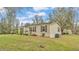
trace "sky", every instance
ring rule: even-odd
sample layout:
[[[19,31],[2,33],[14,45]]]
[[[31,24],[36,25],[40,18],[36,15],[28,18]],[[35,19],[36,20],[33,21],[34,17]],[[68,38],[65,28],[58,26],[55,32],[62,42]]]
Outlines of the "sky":
[[[16,18],[20,20],[21,22],[26,23],[32,23],[32,20],[35,15],[42,16],[44,16],[42,17],[46,19],[49,13],[53,11],[53,8],[47,7],[49,8],[45,7],[25,7],[27,8],[23,8],[19,11],[17,11],[16,16],[17,14]]]
[[[20,8],[20,9],[16,11],[16,19],[19,19],[20,21],[20,23],[32,23],[33,21],[32,20],[35,15],[42,16],[43,16],[44,19],[47,19],[48,14],[52,12],[54,12],[54,7],[24,7]],[[2,6],[2,8],[0,8],[0,12],[4,18],[5,15],[6,16],[5,10]],[[79,15],[79,11],[77,7],[77,12]],[[1,19],[1,14],[0,17]]]
[[[16,19],[19,19],[21,23],[32,23],[33,21],[32,20],[35,15],[42,16],[43,16],[44,19],[47,19],[48,14],[53,11],[53,8],[51,7],[24,7],[20,8],[20,9],[16,11]],[[2,16],[6,16],[6,14],[4,8],[0,8],[0,12],[2,15]],[[1,14],[0,17],[1,18]]]

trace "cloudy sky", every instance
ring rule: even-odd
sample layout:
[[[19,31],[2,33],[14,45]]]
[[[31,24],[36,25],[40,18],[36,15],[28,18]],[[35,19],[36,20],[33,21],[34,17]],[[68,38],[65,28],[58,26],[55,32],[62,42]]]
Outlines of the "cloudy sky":
[[[19,11],[17,11],[16,15],[17,13],[17,17],[16,18],[20,20],[20,21],[24,23],[28,22],[31,23],[32,22],[32,18],[36,15],[41,16],[43,16],[43,18],[47,18],[47,15],[54,10],[53,9],[53,8],[48,7],[50,8],[44,7],[25,7],[27,8],[23,8]]]
[[[54,8],[50,7],[25,7],[21,8],[21,9],[16,11],[16,18],[20,20],[21,23],[32,23],[32,20],[35,15],[42,16],[43,16],[43,18],[47,19],[47,17],[50,12],[54,12]],[[6,16],[4,8],[0,7],[0,13],[3,14],[2,16]],[[1,18],[1,14],[0,17]],[[78,12],[77,11],[77,13],[78,13]]]
[[[47,15],[54,10],[53,9],[52,7],[47,7],[49,8],[45,7],[24,7],[22,8],[21,9],[16,11],[16,18],[20,20],[20,22],[27,23],[31,23],[33,18],[35,15],[42,16],[44,17],[42,18],[47,18]],[[2,16],[6,16],[4,8],[0,7],[0,13],[3,14]],[[1,14],[0,17],[1,18]]]

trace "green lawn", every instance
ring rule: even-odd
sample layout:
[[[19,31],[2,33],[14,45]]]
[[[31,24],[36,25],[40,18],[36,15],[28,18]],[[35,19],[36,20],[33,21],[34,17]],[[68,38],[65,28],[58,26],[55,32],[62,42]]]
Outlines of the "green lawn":
[[[5,34],[7,35],[0,35],[0,50],[5,51],[5,50],[12,51],[18,51],[16,50],[21,51],[43,51],[41,50],[46,51],[54,51],[52,50],[56,51],[67,50],[71,51],[69,50],[79,50],[79,36],[77,35],[65,35],[60,38],[53,38],[55,39],[42,37],[32,36],[18,35],[11,35],[7,34],[9,35]]]

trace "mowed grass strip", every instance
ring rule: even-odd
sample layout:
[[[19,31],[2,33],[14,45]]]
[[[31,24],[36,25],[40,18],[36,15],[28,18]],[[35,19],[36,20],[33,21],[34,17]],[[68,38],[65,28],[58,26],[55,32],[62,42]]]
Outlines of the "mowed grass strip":
[[[0,50],[3,51],[65,51],[63,50],[67,51],[71,51],[75,50],[75,51],[79,50],[79,35],[64,35],[59,38],[49,38],[36,36],[32,36],[20,35],[14,35],[16,34],[10,35],[12,34],[8,34],[4,35],[0,35]]]

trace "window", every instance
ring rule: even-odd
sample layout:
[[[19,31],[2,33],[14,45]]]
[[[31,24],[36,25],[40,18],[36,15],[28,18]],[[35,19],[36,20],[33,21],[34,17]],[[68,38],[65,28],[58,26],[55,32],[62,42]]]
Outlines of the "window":
[[[28,29],[32,32],[36,32],[36,26],[35,27],[31,27]]]
[[[32,32],[32,27],[29,27],[30,32]]]
[[[36,25],[34,28],[34,29],[36,33]]]
[[[45,32],[47,32],[47,25],[45,25]]]
[[[24,31],[27,32],[28,32],[28,30]]]
[[[60,32],[60,28],[58,26],[58,32]]]
[[[36,27],[33,27],[33,32],[36,32]]]
[[[34,32],[34,27],[32,27],[32,31]]]
[[[47,25],[43,26],[41,26],[41,32],[47,32]]]

